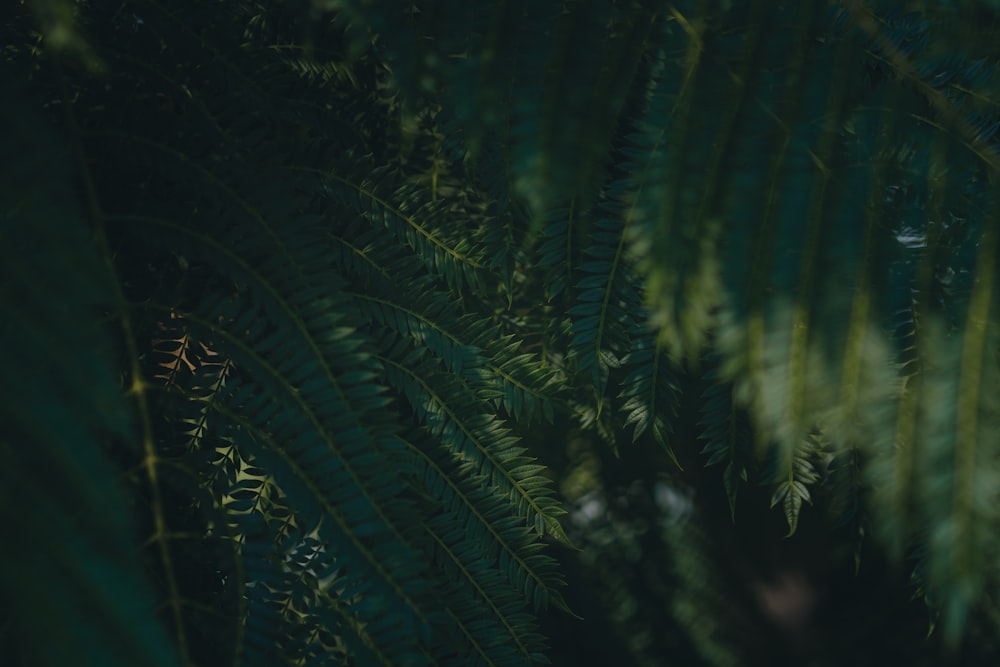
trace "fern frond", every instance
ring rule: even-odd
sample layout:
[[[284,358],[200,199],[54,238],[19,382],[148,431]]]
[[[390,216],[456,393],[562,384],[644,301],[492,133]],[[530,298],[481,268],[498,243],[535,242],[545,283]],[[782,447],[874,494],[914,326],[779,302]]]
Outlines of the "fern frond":
[[[338,234],[334,240],[345,250],[338,262],[357,286],[348,293],[354,298],[361,313],[372,322],[409,338],[418,346],[426,346],[448,370],[459,375],[474,388],[480,398],[493,401],[514,418],[530,421],[543,416],[551,420],[558,395],[553,389],[555,371],[543,365],[536,355],[518,352],[522,344],[514,334],[505,335],[483,317],[475,313],[466,313],[438,281],[421,273],[413,256],[378,249],[378,230],[359,232],[351,241]]]
[[[918,428],[915,433],[916,481],[921,493],[913,498],[918,518],[928,527],[927,586],[942,615],[945,636],[950,645],[956,646],[966,626],[969,610],[976,605],[995,570],[991,560],[983,556],[994,549],[997,521],[995,491],[998,480],[990,462],[996,458],[993,434],[1000,425],[1000,408],[995,401],[995,388],[1000,379],[997,355],[1000,344],[995,317],[988,314],[992,309],[995,274],[991,276],[995,238],[985,238],[981,249],[977,280],[968,311],[969,323],[963,335],[947,334],[939,322],[928,323],[922,348],[927,351],[920,386]]]
[[[563,582],[554,569],[555,561],[540,552],[529,528],[520,523],[511,523],[512,509],[503,497],[492,493],[487,479],[470,471],[471,463],[458,461],[447,448],[433,446],[429,443],[418,445],[410,439],[406,442],[413,460],[414,474],[424,488],[435,497],[437,506],[452,516],[455,525],[462,525],[467,543],[463,548],[474,549],[485,562],[495,563],[510,585],[521,593],[524,603],[532,605],[536,610],[552,605],[567,610],[566,604],[557,588]]]
[[[816,460],[825,451],[820,434],[812,432],[800,447],[796,449],[787,461],[779,461],[774,474],[777,479],[770,503],[772,508],[780,504],[789,528],[788,536],[793,535],[796,531],[803,502],[812,503],[809,486],[819,480],[820,476],[816,469]]]
[[[527,424],[542,417],[552,422],[556,406],[561,399],[557,379],[557,371],[547,364],[535,353],[521,352],[522,343],[515,334],[498,336],[487,329],[475,340],[490,356],[489,370],[494,377],[491,383],[498,394],[497,403],[505,409],[512,419]]]
[[[353,594],[349,586],[342,586],[338,568],[340,564],[328,546],[314,537],[273,544],[271,530],[261,522],[261,516],[251,516],[240,522],[248,538],[241,554],[246,575],[254,593],[249,601],[246,622],[249,640],[246,663],[264,665],[279,663],[294,664],[310,658],[325,665],[332,659],[344,665],[350,655],[373,665],[392,665],[391,649],[389,656],[349,608]]]
[[[343,3],[352,15],[374,27],[388,43],[395,77],[406,97],[413,100],[430,93],[447,102],[475,154],[488,133],[499,127],[508,142],[514,191],[526,201],[534,217],[576,196],[588,200],[596,190],[600,169],[644,49],[650,26],[650,8],[641,3],[593,8],[571,3],[564,7],[538,2],[486,3],[448,2],[391,17],[358,2]]]
[[[473,471],[483,476],[497,492],[508,498],[514,510],[539,536],[546,533],[565,543],[569,541],[558,519],[565,512],[552,496],[551,481],[540,474],[545,468],[524,455],[525,449],[517,444],[518,440],[456,377],[442,374],[432,367],[420,363],[421,351],[397,343],[392,345],[390,355],[374,357],[382,363],[386,380],[406,397],[420,422],[459,459],[469,463]]]
[[[357,625],[398,662],[410,662],[429,633],[432,622],[430,605],[421,598],[427,593],[426,585],[420,582],[428,566],[412,545],[414,535],[403,535],[386,514],[386,498],[397,496],[403,488],[392,469],[387,470],[381,448],[362,444],[357,440],[343,444],[357,449],[359,456],[366,458],[365,464],[383,467],[373,480],[384,485],[360,497],[346,489],[352,472],[338,459],[297,447],[287,445],[291,423],[271,422],[277,411],[261,399],[252,388],[234,386],[225,404],[238,406],[239,412],[223,406],[217,406],[217,413],[233,426],[234,440],[241,450],[267,468],[294,508],[302,526],[327,526],[323,532],[326,542],[350,573],[343,584],[351,595],[342,601],[346,613],[357,619],[351,626]],[[246,407],[257,408],[261,424],[267,424],[267,432],[242,416]],[[397,500],[393,519],[399,520],[411,514]],[[385,612],[388,607],[404,611],[387,618]]]
[[[735,380],[738,399],[751,407],[759,447],[773,441],[787,460],[816,423],[835,446],[844,449],[874,435],[882,439],[870,445],[875,449],[885,447],[894,422],[898,383],[894,351],[884,332],[886,303],[896,298],[879,290],[889,285],[884,267],[891,266],[899,245],[878,213],[892,211],[885,194],[899,168],[890,133],[878,128],[892,127],[899,89],[878,90],[883,117],[860,105],[860,90],[848,88],[844,73],[860,67],[853,44],[846,38],[815,47],[807,36],[823,26],[823,13],[803,6],[794,13],[776,17],[787,25],[785,34],[763,38],[759,58],[773,59],[775,41],[793,37],[791,66],[775,81],[753,80],[751,91],[761,102],[748,107],[739,122],[759,128],[752,136],[741,135],[734,144],[735,159],[756,159],[769,136],[778,136],[780,149],[768,161],[755,167],[757,187],[730,174],[733,230],[726,248],[726,295],[719,315],[718,349],[724,356],[723,376]],[[819,86],[812,73],[817,67],[838,72],[834,85]],[[796,92],[781,99],[761,90],[764,85]],[[817,120],[804,123],[803,113]]]
[[[860,449],[843,450],[831,458],[828,466],[829,476],[824,482],[829,482],[829,513],[836,527],[849,529],[853,543],[849,545],[853,556],[855,575],[860,571],[862,552],[866,539],[872,532],[869,510],[864,497],[865,490],[864,467]]]
[[[679,390],[665,351],[659,342],[654,330],[648,326],[643,326],[633,333],[631,350],[623,360],[622,367],[627,372],[622,380],[619,398],[625,400],[620,409],[625,415],[625,427],[633,426],[632,441],[636,442],[648,430],[653,439],[670,457],[680,469],[680,466],[669,440],[679,400]]]
[[[477,548],[468,540],[461,525],[452,521],[452,517],[435,517],[426,523],[427,531],[433,542],[443,570],[449,580],[459,582],[449,600],[448,611],[482,661],[488,664],[513,665],[535,662],[534,657],[542,655],[545,644],[537,630],[534,616],[527,612],[519,594],[504,582],[502,573],[494,568],[491,562],[482,559]],[[496,641],[497,635],[509,637],[509,643]],[[488,616],[483,614],[484,606],[489,612]]]
[[[716,78],[699,73],[700,68],[715,68],[706,50],[700,22],[692,22],[675,8],[673,19],[656,31],[657,50],[646,91],[645,107],[628,137],[623,168],[626,173],[623,215],[632,252],[639,258],[638,270],[646,280],[645,299],[667,348],[678,358],[694,358],[711,323],[713,310],[720,298],[719,269],[715,246],[719,228],[712,218],[720,182],[722,160],[730,153],[734,129],[745,101],[745,79],[739,79],[730,103],[708,107],[726,109],[722,124],[698,110],[708,96],[718,100],[718,92],[708,87],[718,85]],[[712,151],[690,150],[688,146],[698,144],[707,132],[711,132]],[[742,61],[749,68],[755,43],[751,37]],[[683,179],[705,173],[706,183],[693,185]],[[681,55],[681,41],[687,42]],[[715,136],[721,126],[721,139]]]
[[[553,371],[540,363],[534,354],[517,354],[521,344],[513,335],[503,335],[475,314],[458,315],[442,293],[428,298],[429,291],[410,292],[412,285],[384,291],[373,289],[351,293],[364,313],[370,316],[374,322],[411,338],[416,344],[425,346],[441,360],[445,368],[463,377],[482,399],[494,401],[513,417],[529,422],[543,415],[551,419],[556,396],[550,388],[553,383]]]
[[[600,205],[601,214],[595,222],[583,252],[582,264],[578,268],[573,304],[567,311],[571,318],[572,348],[576,354],[578,371],[590,371],[590,379],[599,413],[604,402],[606,387],[611,369],[619,368],[630,347],[629,332],[637,326],[636,313],[640,312],[638,283],[632,271],[632,259],[628,254],[620,203],[617,199],[617,184],[612,186],[608,199]]]
[[[374,223],[383,226],[401,242],[407,244],[431,272],[442,277],[451,288],[457,291],[466,283],[475,289],[482,289],[485,272],[489,263],[479,246],[472,241],[466,230],[458,228],[447,216],[453,215],[452,204],[444,200],[432,200],[421,187],[405,184],[395,187],[380,183],[387,178],[375,172],[361,183],[334,173],[321,174],[323,186],[330,197],[365,216]]]
[[[656,20],[654,11],[640,3],[595,9],[570,2],[557,16],[546,15],[553,10],[542,3],[527,3],[518,28],[523,41],[505,54],[518,76],[513,83],[512,96],[522,102],[510,110],[510,137],[515,189],[527,202],[535,217],[570,200],[585,210],[594,200],[604,158],[611,146],[613,132],[636,75],[650,29]],[[611,104],[593,104],[594,99],[610,100]]]
[[[718,359],[712,359],[704,376],[708,385],[703,393],[701,425],[703,429],[699,436],[705,443],[701,453],[708,456],[707,465],[725,464],[722,474],[724,489],[728,499],[731,516],[735,522],[736,500],[742,483],[746,483],[751,468],[753,447],[752,443],[753,433],[748,415],[735,400],[732,383],[722,382],[718,376]]]
[[[547,272],[543,281],[546,298],[551,301],[566,293],[573,284],[572,270],[577,260],[579,249],[578,231],[581,227],[578,217],[582,214],[575,204],[571,202],[570,206],[563,208],[553,208],[540,217],[540,241],[537,253],[537,263]]]
[[[135,425],[121,390],[113,339],[101,314],[114,306],[113,276],[77,205],[69,167],[75,159],[14,86],[0,112],[5,138],[0,153],[0,295],[4,315],[0,330],[0,346],[12,352],[0,380],[0,485],[4,499],[0,511],[5,527],[5,546],[0,555],[0,584],[11,634],[4,639],[4,653],[26,663],[52,665],[76,662],[88,665],[181,665],[179,654],[153,613],[154,597],[134,556],[137,543],[124,487],[108,457],[109,449],[138,450]],[[6,61],[0,67],[5,74],[11,71]],[[60,628],[56,642],[51,630]]]
[[[256,370],[254,383],[234,382],[231,398],[244,414],[254,414],[256,427],[281,438],[283,445],[276,450],[273,438],[263,450],[255,439],[256,448],[248,450],[273,467],[279,486],[296,503],[305,525],[314,524],[324,515],[338,528],[342,548],[358,557],[355,567],[373,580],[388,584],[381,594],[401,595],[413,612],[412,623],[429,624],[415,597],[420,595],[421,558],[404,546],[409,541],[394,524],[408,513],[396,497],[404,487],[384,458],[391,441],[368,430],[362,417],[353,416],[348,400],[362,413],[378,409],[386,403],[370,385],[373,373],[365,368],[364,356],[354,352],[360,342],[347,327],[337,324],[343,317],[334,305],[307,285],[291,292],[299,304],[291,303],[262,271],[271,270],[289,280],[289,266],[264,263],[252,268],[244,259],[257,242],[249,237],[224,246],[202,238],[201,247],[210,250],[215,258],[228,255],[235,266],[247,271],[243,278],[263,293],[272,307],[272,318],[241,307],[224,298],[205,303],[197,310],[211,314],[211,321],[228,323],[227,330],[193,315],[188,319],[226,344],[234,356]],[[302,351],[290,354],[268,323],[277,317],[288,318],[304,338]],[[389,543],[397,541],[394,558],[373,552],[357,536],[393,535]],[[308,276],[310,265],[300,265],[291,271]],[[345,358],[352,360],[338,372],[332,369]],[[372,415],[368,424],[392,423]],[[267,403],[269,396],[281,396],[278,403]],[[401,635],[390,635],[391,641],[402,641]],[[396,632],[408,632],[405,622]],[[311,253],[297,254],[299,262]]]

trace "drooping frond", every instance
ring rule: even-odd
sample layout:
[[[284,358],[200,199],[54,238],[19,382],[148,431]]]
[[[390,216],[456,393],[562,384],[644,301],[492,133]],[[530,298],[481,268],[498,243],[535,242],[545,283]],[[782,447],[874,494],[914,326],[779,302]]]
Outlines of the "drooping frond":
[[[809,487],[819,479],[817,471],[817,461],[824,452],[820,433],[811,433],[803,444],[794,451],[789,460],[778,460],[775,469],[774,490],[770,501],[772,509],[780,504],[789,528],[788,537],[796,532],[803,503],[813,503]]]
[[[459,290],[463,284],[469,284],[474,288],[481,288],[481,274],[488,267],[488,260],[470,238],[467,228],[463,228],[454,222],[459,216],[449,215],[451,207],[447,200],[434,200],[419,186],[403,185],[395,188],[381,184],[378,172],[374,172],[370,178],[360,183],[333,173],[323,175],[322,180],[331,197],[341,201],[350,208],[358,210],[376,224],[383,226],[401,242],[407,244],[432,272],[441,276],[452,289]]]
[[[654,21],[652,8],[641,2],[593,7],[580,3],[540,3],[521,0],[500,4],[484,2],[443,2],[402,12],[377,12],[357,1],[336,3],[384,36],[398,86],[410,99],[440,90],[475,154],[492,149],[482,145],[492,132],[499,132],[507,144],[514,191],[527,202],[534,216],[579,196],[582,202],[592,197],[620,114],[637,71]]]
[[[624,218],[633,254],[641,259],[639,269],[647,279],[646,300],[663,341],[677,358],[695,358],[712,320],[712,310],[719,301],[719,271],[716,245],[719,226],[713,209],[722,173],[721,164],[733,148],[730,143],[745,97],[744,83],[738,79],[730,100],[709,107],[724,114],[721,120],[703,111],[709,98],[716,100],[720,91],[711,89],[721,83],[716,76],[699,75],[700,68],[719,70],[705,44],[704,25],[692,22],[674,7],[672,17],[658,29],[658,46],[648,80],[645,107],[627,138]],[[750,68],[752,39],[742,66]],[[713,145],[712,151],[691,148],[700,145]],[[702,179],[706,182],[693,185],[684,179]],[[722,138],[715,136],[721,126]]]
[[[579,229],[583,226],[578,221],[581,212],[574,203],[565,208],[558,207],[550,210],[542,217],[537,259],[538,265],[547,271],[544,279],[545,295],[548,300],[558,299],[573,286],[573,268],[577,260],[580,242],[577,238]]]
[[[845,532],[851,541],[848,546],[853,556],[855,573],[860,572],[863,549],[872,531],[871,519],[865,500],[866,484],[863,476],[864,468],[860,449],[848,449],[840,452],[832,457],[828,465],[828,477],[823,481],[829,488],[830,515],[835,518],[834,525]]]
[[[553,370],[544,366],[536,355],[520,352],[521,343],[512,335],[506,334],[479,314],[463,312],[461,306],[439,282],[421,273],[416,260],[407,253],[386,254],[377,248],[378,231],[367,231],[349,240],[341,235],[333,235],[342,252],[339,261],[355,286],[350,293],[360,311],[372,322],[409,338],[418,346],[428,348],[448,370],[461,376],[476,392],[479,397],[493,402],[515,418],[530,421],[543,416],[551,420],[557,395],[553,388]]]
[[[734,399],[732,383],[722,382],[718,376],[717,360],[712,360],[704,378],[708,384],[703,396],[701,425],[703,429],[699,437],[706,442],[701,452],[708,457],[706,465],[724,464],[722,475],[723,486],[729,503],[730,514],[735,522],[737,497],[742,483],[747,483],[753,456],[753,434],[748,415]]]
[[[639,308],[639,289],[628,250],[617,194],[613,189],[606,201],[602,202],[585,244],[574,287],[573,301],[568,311],[572,321],[572,348],[576,357],[578,370],[587,374],[599,412],[605,400],[606,387],[611,370],[621,368],[622,360],[630,351],[629,333],[641,323],[642,314]]]
[[[370,381],[376,376],[364,356],[356,351],[361,341],[346,327],[336,325],[342,317],[335,307],[311,311],[303,309],[302,333],[325,331],[302,340],[302,352],[289,355],[264,318],[225,298],[203,303],[198,310],[211,318],[189,316],[190,323],[213,335],[232,353],[237,370],[226,384],[226,399],[214,407],[219,416],[228,422],[242,457],[251,458],[267,469],[294,508],[298,525],[308,528],[324,524],[323,536],[352,573],[349,582],[353,595],[365,595],[366,604],[343,602],[377,640],[395,648],[397,661],[405,661],[407,644],[430,631],[428,612],[418,600],[426,591],[423,575],[426,564],[411,544],[413,528],[402,522],[409,513],[400,494],[406,486],[394,466],[393,448],[400,446],[387,435],[384,425],[392,422],[378,415],[386,400]],[[401,604],[410,610],[391,626],[374,628],[385,607]],[[211,328],[211,321],[231,322],[232,330]],[[325,360],[337,360],[345,366],[326,366]]]
[[[968,313],[969,322],[962,336],[946,333],[939,322],[927,323],[924,345],[933,346],[934,354],[925,364],[919,386],[919,409],[913,441],[899,445],[913,447],[916,459],[914,473],[922,493],[912,499],[920,525],[929,525],[927,585],[942,614],[947,639],[956,644],[969,612],[987,585],[992,589],[995,583],[986,584],[994,566],[986,555],[995,549],[996,505],[992,497],[997,483],[995,471],[988,462],[995,460],[995,435],[1000,408],[995,403],[995,389],[998,377],[996,320],[987,314],[994,306],[995,277],[990,274],[995,248],[984,241]]]
[[[551,495],[550,480],[540,474],[545,468],[535,463],[518,444],[518,439],[486,407],[453,376],[434,374],[432,368],[418,365],[420,350],[406,351],[405,346],[392,345],[390,354],[378,357],[389,382],[405,394],[418,418],[459,460],[469,463],[472,470],[481,475],[500,493],[509,498],[518,515],[539,535],[546,533],[566,543],[567,537],[557,518],[565,512]]]
[[[126,491],[108,457],[108,451],[118,447],[132,452],[139,449],[137,426],[129,414],[116,371],[115,340],[102,314],[121,305],[109,300],[115,278],[105,260],[108,247],[95,241],[82,223],[85,213],[75,204],[70,166],[79,157],[60,143],[17,90],[11,90],[0,114],[5,137],[0,153],[0,299],[3,306],[0,343],[8,355],[0,385],[0,481],[4,499],[0,513],[5,529],[0,595],[7,623],[4,654],[19,664],[180,665],[179,655],[153,612],[154,598],[134,556],[135,543]]]
[[[647,431],[651,434],[653,441],[666,452],[676,464],[677,459],[669,438],[679,399],[679,390],[665,350],[650,327],[644,325],[632,334],[632,349],[622,362],[622,367],[626,374],[621,383],[620,399],[624,400],[621,409],[625,416],[625,427],[632,427],[632,442],[636,441]]]

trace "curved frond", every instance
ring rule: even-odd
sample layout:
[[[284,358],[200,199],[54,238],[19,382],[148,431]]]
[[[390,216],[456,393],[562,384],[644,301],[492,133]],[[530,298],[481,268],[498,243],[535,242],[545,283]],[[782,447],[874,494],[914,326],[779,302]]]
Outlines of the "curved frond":
[[[582,262],[578,270],[573,303],[567,311],[571,319],[572,348],[576,355],[578,371],[588,372],[599,415],[605,399],[606,387],[611,370],[621,367],[623,359],[630,349],[629,332],[633,330],[642,316],[638,306],[640,302],[639,288],[632,271],[632,259],[628,254],[623,220],[620,214],[620,205],[613,192],[608,200],[600,205],[601,212],[594,224],[583,251]]]
[[[417,417],[442,444],[451,450],[454,457],[470,464],[471,470],[483,476],[496,491],[509,499],[517,514],[539,535],[546,533],[565,543],[569,542],[558,518],[566,512],[552,496],[551,480],[540,474],[545,468],[524,454],[526,450],[517,444],[519,439],[454,377],[437,373],[430,367],[419,363],[422,354],[419,349],[407,349],[405,345],[393,344],[388,355],[375,357],[382,363],[386,379],[405,395]]]
[[[154,665],[167,667],[181,664],[179,653],[153,612],[154,596],[134,555],[136,539],[127,492],[107,454],[111,449],[139,450],[137,428],[121,390],[114,340],[101,313],[114,307],[114,276],[101,254],[107,251],[86,226],[84,212],[76,206],[69,167],[78,157],[65,149],[19,92],[11,91],[0,113],[5,138],[0,153],[0,298],[3,308],[0,343],[9,353],[0,382],[0,481],[4,499],[0,511],[5,530],[0,583],[10,635],[4,639],[4,654],[23,664]],[[59,628],[58,640],[53,640],[52,629]]]
[[[772,508],[780,504],[789,528],[787,536],[793,535],[796,531],[803,502],[812,504],[812,497],[810,493],[809,486],[819,480],[819,475],[816,470],[816,459],[825,452],[820,433],[812,432],[800,447],[796,449],[788,460],[777,462],[775,474],[775,486],[770,503]]]
[[[410,256],[381,256],[377,250],[377,233],[357,236],[355,244],[339,236],[335,240],[343,246],[346,255],[341,261],[346,273],[353,274],[358,287],[350,292],[360,311],[372,322],[409,338],[418,346],[428,348],[442,363],[447,370],[459,375],[473,388],[481,399],[493,401],[514,418],[530,421],[543,416],[551,420],[558,395],[554,388],[554,370],[543,365],[536,355],[520,352],[521,343],[516,336],[502,333],[495,325],[476,313],[467,313],[438,282],[420,273]]]
[[[705,380],[709,383],[703,394],[700,438],[706,442],[701,452],[708,457],[706,465],[725,464],[722,472],[723,486],[728,499],[731,516],[735,522],[737,497],[742,483],[746,483],[752,465],[753,433],[748,415],[733,397],[733,384],[721,381],[718,375],[717,360],[713,360],[705,375]]]
[[[623,361],[622,366],[626,373],[621,383],[620,399],[624,399],[621,409],[625,416],[625,427],[633,427],[632,442],[636,441],[648,431],[656,444],[664,450],[680,468],[669,438],[677,411],[679,391],[665,351],[659,342],[653,330],[644,326],[634,333],[632,349]]]

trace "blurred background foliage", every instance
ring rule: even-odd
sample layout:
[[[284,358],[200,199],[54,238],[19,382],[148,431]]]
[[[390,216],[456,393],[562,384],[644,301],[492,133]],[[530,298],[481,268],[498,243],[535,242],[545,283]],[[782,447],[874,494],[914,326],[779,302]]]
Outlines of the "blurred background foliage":
[[[8,368],[0,377],[0,515],[6,528],[0,559],[0,644],[5,664],[178,665],[373,664],[742,665],[997,664],[1000,494],[997,168],[1000,5],[984,0],[772,3],[763,0],[422,2],[315,0],[197,2],[21,0],[2,9],[3,140],[0,144],[0,340]]]

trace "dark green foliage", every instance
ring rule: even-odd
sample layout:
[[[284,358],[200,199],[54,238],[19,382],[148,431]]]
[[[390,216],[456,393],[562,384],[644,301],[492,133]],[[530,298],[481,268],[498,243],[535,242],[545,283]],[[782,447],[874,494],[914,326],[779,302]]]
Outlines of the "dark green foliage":
[[[111,306],[111,276],[96,254],[75,205],[67,152],[13,86],[0,118],[9,135],[0,154],[2,245],[0,252],[0,296],[4,305],[0,341],[8,356],[0,390],[3,400],[0,469],[3,498],[0,514],[5,530],[0,594],[4,608],[4,635],[22,639],[3,650],[15,664],[57,664],[88,655],[94,664],[177,665],[174,649],[152,614],[153,595],[135,560],[135,543],[124,490],[101,448],[107,439],[136,452],[139,444],[130,438],[133,424],[113,370],[113,349],[100,313]]]
[[[736,503],[742,483],[747,482],[752,465],[753,455],[752,449],[753,443],[750,421],[745,411],[734,401],[732,384],[720,381],[718,374],[717,360],[713,360],[706,376],[707,387],[703,397],[701,424],[705,430],[699,435],[706,443],[702,452],[707,458],[706,465],[724,464],[722,479],[731,515],[734,521],[736,516]]]
[[[2,376],[0,642],[4,664],[185,665],[521,665],[533,663],[698,664],[877,663],[879,634],[917,660],[991,664],[997,656],[998,451],[1000,364],[998,179],[1000,18],[995,2],[720,2],[432,1],[401,5],[331,0],[196,2],[31,0],[0,16],[5,103],[0,110],[0,341],[8,363]],[[879,602],[861,615],[839,588]],[[621,656],[588,650],[610,636]]]

